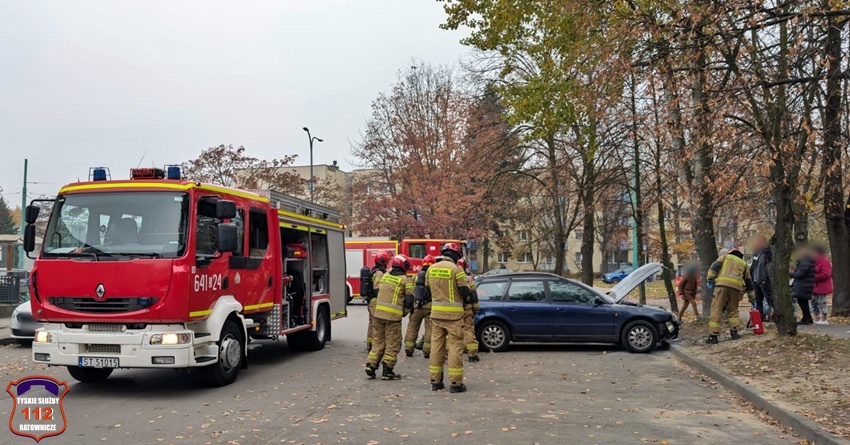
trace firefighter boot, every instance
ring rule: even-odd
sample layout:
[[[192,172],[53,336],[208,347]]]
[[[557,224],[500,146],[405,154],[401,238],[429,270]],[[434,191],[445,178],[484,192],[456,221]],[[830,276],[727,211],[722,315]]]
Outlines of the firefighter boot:
[[[431,358],[430,357],[430,353],[426,352],[423,351],[423,357],[427,359]]]
[[[424,339],[422,340],[421,340],[415,345],[415,349],[422,350],[423,350],[424,343]]]
[[[393,372],[393,368],[389,368],[386,364],[383,364],[383,369],[382,380],[398,380],[402,377],[400,375]]]
[[[443,381],[443,377],[441,373],[439,383],[432,383],[431,386],[431,390],[434,391],[444,390],[445,389],[445,385]]]
[[[735,340],[740,339],[740,335],[737,330],[738,329],[731,329],[730,333],[732,341],[733,340]]]
[[[414,355],[414,351],[410,350],[405,350],[405,353],[407,357],[412,357]]]
[[[452,385],[450,388],[450,393],[460,393],[468,391],[467,390],[467,388],[464,383],[460,385]]]
[[[375,379],[376,377],[376,372],[377,368],[376,367],[372,367],[371,365],[367,363],[366,365],[365,372],[370,379]]]
[[[706,340],[706,344],[718,344],[718,339],[717,335],[709,335],[709,336]]]

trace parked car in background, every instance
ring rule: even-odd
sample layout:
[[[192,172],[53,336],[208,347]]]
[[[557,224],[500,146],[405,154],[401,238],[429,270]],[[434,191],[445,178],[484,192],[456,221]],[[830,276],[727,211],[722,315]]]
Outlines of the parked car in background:
[[[34,317],[33,319],[30,301],[23,302],[12,313],[10,322],[11,338],[17,339],[21,343],[31,343],[34,338],[37,323]]]
[[[627,267],[623,267],[616,270],[603,275],[603,282],[610,284],[614,284],[618,283],[628,276],[633,270],[631,266]]]
[[[651,352],[660,342],[677,337],[680,323],[675,314],[663,309],[625,302],[626,296],[641,283],[662,269],[660,262],[644,265],[605,292],[553,274],[530,272],[483,276],[476,281],[481,310],[475,319],[476,333],[481,347],[497,352],[504,351],[513,342],[619,343],[630,351],[638,353]]]

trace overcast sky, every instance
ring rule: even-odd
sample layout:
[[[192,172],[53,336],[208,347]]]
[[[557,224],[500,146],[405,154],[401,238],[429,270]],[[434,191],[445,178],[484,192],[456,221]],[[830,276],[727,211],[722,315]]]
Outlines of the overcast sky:
[[[375,96],[389,87],[399,70],[408,67],[413,58],[436,63],[454,63],[469,50],[458,43],[463,34],[438,29],[445,15],[436,0],[268,0],[243,2],[223,1],[36,1],[0,0],[0,186],[11,205],[20,205],[23,159],[29,158],[29,182],[30,194],[55,194],[61,184],[87,178],[89,166],[109,166],[114,178],[125,178],[146,152],[142,165],[178,163],[194,157],[205,147],[226,143],[245,146],[253,156],[267,158],[299,154],[298,164],[309,164],[309,153],[304,126],[327,141],[314,147],[314,164],[338,162],[349,169],[349,142],[358,138]]]

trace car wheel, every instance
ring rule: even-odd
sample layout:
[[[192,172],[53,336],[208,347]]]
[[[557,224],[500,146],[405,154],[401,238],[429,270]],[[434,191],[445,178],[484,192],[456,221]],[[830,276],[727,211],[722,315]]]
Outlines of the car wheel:
[[[113,371],[113,368],[83,368],[76,366],[68,366],[67,368],[72,377],[77,380],[84,383],[90,383],[104,381],[110,376]]]
[[[478,337],[479,343],[485,350],[489,350],[495,352],[500,352],[504,351],[508,348],[510,341],[510,332],[508,327],[500,321],[493,320],[483,322],[478,330]]]
[[[657,329],[650,322],[643,320],[636,320],[628,323],[622,331],[621,336],[621,342],[623,346],[631,352],[636,353],[646,353],[652,351],[658,343],[659,337]]]
[[[208,385],[215,387],[225,386],[235,381],[243,364],[244,358],[244,344],[242,332],[234,321],[228,320],[224,325],[221,332],[220,339],[217,343],[219,353],[216,362],[210,365],[201,368],[205,380]]]
[[[620,282],[620,279],[616,277],[615,277],[611,279],[611,283],[614,284],[616,284]]]

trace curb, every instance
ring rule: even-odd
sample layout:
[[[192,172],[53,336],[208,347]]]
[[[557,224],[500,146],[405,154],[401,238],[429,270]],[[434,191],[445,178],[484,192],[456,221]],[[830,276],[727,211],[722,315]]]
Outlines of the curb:
[[[832,435],[823,429],[815,422],[773,401],[767,399],[751,387],[726,373],[718,368],[694,356],[679,345],[671,344],[670,349],[676,356],[695,368],[701,373],[717,381],[741,397],[778,420],[783,425],[793,428],[793,432],[797,434],[802,438],[813,442],[818,445],[850,445],[850,441]]]

